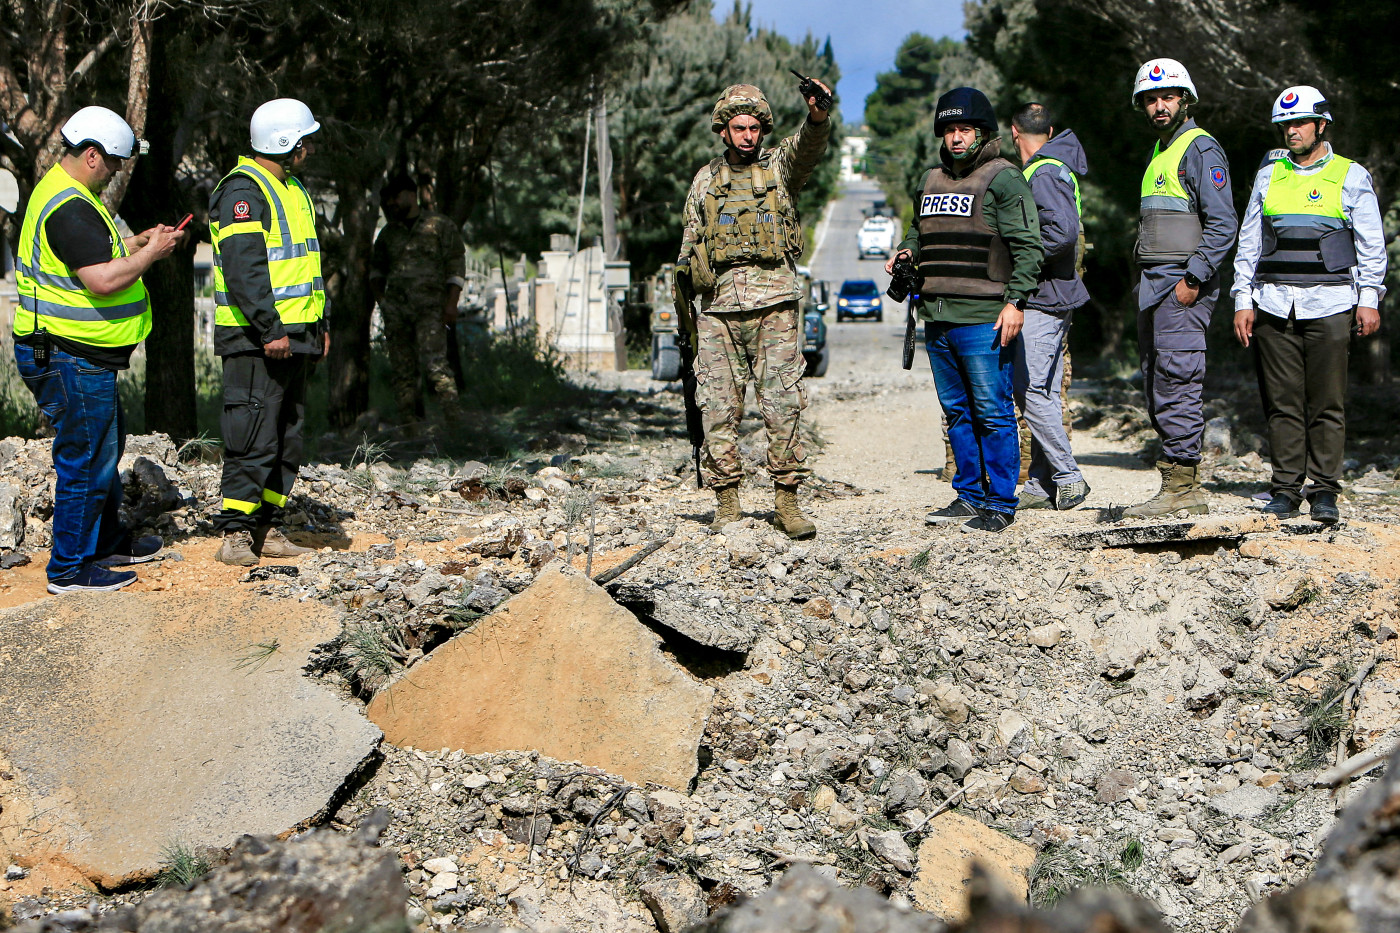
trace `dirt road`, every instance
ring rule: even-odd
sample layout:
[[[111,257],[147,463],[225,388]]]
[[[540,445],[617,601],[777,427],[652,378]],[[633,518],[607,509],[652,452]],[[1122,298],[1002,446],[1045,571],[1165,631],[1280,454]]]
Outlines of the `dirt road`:
[[[886,511],[892,521],[919,520],[925,511],[945,505],[953,496],[951,487],[936,476],[944,461],[938,401],[922,344],[908,373],[901,369],[901,348],[904,334],[903,309],[885,297],[884,321],[835,322],[833,313],[828,315],[831,362],[826,378],[806,381],[813,401],[813,417],[826,444],[814,467],[821,475],[851,483],[877,498],[864,500],[861,511]],[[1157,472],[1121,445],[1081,430],[1074,437],[1074,450],[1093,492],[1084,510],[1076,514],[1022,513],[1021,519],[1037,526],[1050,522],[1093,520],[1099,508],[1141,502],[1157,490]],[[814,279],[832,282],[833,295],[845,279],[872,279],[883,292],[889,281],[881,259],[857,259],[856,236],[866,211],[881,194],[874,182],[862,181],[848,185],[842,198],[831,205],[818,233],[818,248],[811,264]],[[1078,395],[1087,392],[1090,386],[1081,379]]]

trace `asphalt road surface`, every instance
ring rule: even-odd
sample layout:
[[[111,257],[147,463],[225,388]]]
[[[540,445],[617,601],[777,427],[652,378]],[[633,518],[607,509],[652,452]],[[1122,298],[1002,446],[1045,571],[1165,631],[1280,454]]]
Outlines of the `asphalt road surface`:
[[[886,297],[883,323],[866,320],[836,323],[834,301],[842,282],[848,279],[872,279],[883,294],[889,283],[882,258],[858,259],[857,235],[864,218],[863,212],[884,196],[875,181],[864,180],[847,184],[841,198],[832,205],[826,222],[818,232],[819,240],[810,267],[814,280],[831,282],[832,309],[827,313],[828,339],[832,354],[827,378],[877,373],[908,376],[900,369],[905,315],[903,308]],[[930,380],[926,356],[919,350],[912,374]],[[902,238],[903,229],[897,232],[896,239]]]

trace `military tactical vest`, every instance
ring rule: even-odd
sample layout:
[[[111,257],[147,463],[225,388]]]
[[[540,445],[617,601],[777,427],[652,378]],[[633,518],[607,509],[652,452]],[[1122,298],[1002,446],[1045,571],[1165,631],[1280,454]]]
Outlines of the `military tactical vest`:
[[[711,163],[712,179],[704,198],[701,238],[711,268],[717,272],[728,266],[744,263],[779,263],[802,252],[804,245],[798,213],[773,164],[774,150],[769,150],[748,166],[731,166],[723,155]]]
[[[1012,265],[1008,247],[998,233],[986,222],[983,207],[989,184],[1001,171],[1016,168],[1006,159],[992,158],[962,178],[955,178],[940,166],[926,173],[920,201],[916,206],[919,244],[918,270],[923,279],[921,296],[1000,298],[1004,293],[1004,284],[1011,280]]]
[[[140,279],[112,294],[100,297],[86,288],[79,276],[58,257],[49,242],[46,222],[55,210],[72,199],[85,200],[95,209],[107,227],[111,239],[113,260],[128,255],[124,242],[102,202],[57,163],[46,174],[32,191],[17,245],[16,284],[21,311],[14,315],[14,335],[21,338],[39,330],[96,347],[124,347],[142,342],[152,329],[152,318],[146,289]]]
[[[1306,174],[1298,172],[1292,160],[1286,156],[1275,161],[1262,207],[1262,254],[1256,269],[1255,281],[1297,285],[1345,284],[1352,282],[1351,268],[1357,263],[1353,233],[1347,223],[1342,201],[1342,189],[1352,161],[1336,155],[1319,171]]]
[[[1198,138],[1210,136],[1202,129],[1196,127],[1182,133],[1164,152],[1158,142],[1141,183],[1140,216],[1136,254],[1138,262],[1143,265],[1180,264],[1189,259],[1199,246],[1203,231],[1197,210],[1181,180],[1181,161],[1190,145]]]

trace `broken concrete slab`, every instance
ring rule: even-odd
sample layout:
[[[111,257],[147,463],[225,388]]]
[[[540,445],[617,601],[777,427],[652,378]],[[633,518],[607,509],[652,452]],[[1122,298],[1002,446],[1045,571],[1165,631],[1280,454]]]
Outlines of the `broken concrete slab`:
[[[462,749],[470,754],[509,750],[536,750],[555,759],[595,765],[638,783],[652,782],[685,789],[698,769],[697,753],[714,693],[661,652],[661,639],[583,574],[557,562],[543,569],[532,585],[464,633],[443,644],[372,699],[368,713],[392,743],[402,746]]]
[[[910,890],[915,905],[951,923],[966,920],[968,913],[968,888],[973,878],[973,862],[980,864],[998,884],[1021,902],[1028,900],[1030,868],[1037,854],[1034,848],[1000,833],[977,820],[952,812],[945,812],[929,823],[929,833],[918,849],[918,873]]]
[[[699,608],[687,600],[677,599],[670,595],[663,586],[627,583],[609,585],[608,591],[616,601],[638,615],[705,646],[725,651],[742,653],[751,650],[760,635],[759,627],[747,616],[726,617],[708,610]]]
[[[136,904],[105,913],[97,923],[67,924],[38,920],[19,926],[14,933],[43,933],[54,930],[83,929],[118,933],[156,933],[218,931],[238,933],[409,933],[404,909],[408,893],[394,850],[374,844],[390,818],[383,810],[371,815],[352,836],[322,829],[291,841],[245,836],[236,842],[228,860],[188,888],[170,887],[154,892]]]
[[[1083,550],[1098,548],[1130,547],[1174,543],[1239,540],[1248,534],[1279,530],[1278,519],[1262,515],[1213,516],[1195,520],[1156,522],[1150,524],[1091,526],[1084,530],[1073,530],[1045,535],[1043,540],[1061,546]]]
[[[0,855],[67,862],[96,884],[109,887],[150,877],[159,870],[163,851],[168,846],[227,847],[243,834],[281,834],[321,818],[334,795],[377,747],[381,735],[359,710],[301,673],[313,649],[339,632],[338,618],[321,605],[215,592],[173,600],[161,593],[112,593],[75,595],[28,604],[0,614],[0,751],[19,781],[6,783],[0,818]]]

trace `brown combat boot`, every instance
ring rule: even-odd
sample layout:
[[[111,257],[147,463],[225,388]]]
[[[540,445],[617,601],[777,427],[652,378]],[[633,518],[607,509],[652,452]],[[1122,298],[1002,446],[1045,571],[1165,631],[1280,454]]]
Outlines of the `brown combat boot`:
[[[775,485],[775,495],[774,524],[792,539],[805,539],[815,537],[817,530],[816,525],[801,512],[797,500],[797,486]]]
[[[940,477],[944,482],[951,483],[955,477],[957,468],[954,452],[950,441],[947,437],[945,432],[944,440],[945,446],[945,463]]]
[[[275,558],[289,558],[311,553],[314,549],[296,545],[286,538],[281,529],[273,525],[264,525],[256,528],[252,534],[252,548],[260,557]]]
[[[1161,474],[1162,482],[1159,492],[1145,503],[1126,509],[1124,513],[1124,518],[1158,518],[1182,511],[1190,514],[1207,514],[1209,510],[1206,494],[1199,481],[1199,466],[1158,460],[1156,466]]]
[[[717,504],[714,518],[709,527],[712,532],[721,533],[726,524],[738,521],[743,518],[738,486],[734,485],[715,489]]]
[[[259,562],[259,558],[253,549],[253,539],[251,533],[246,531],[225,532],[221,547],[215,556],[216,560],[228,564],[238,566],[256,566]]]

